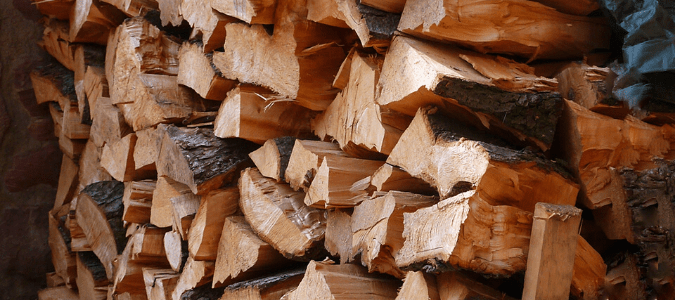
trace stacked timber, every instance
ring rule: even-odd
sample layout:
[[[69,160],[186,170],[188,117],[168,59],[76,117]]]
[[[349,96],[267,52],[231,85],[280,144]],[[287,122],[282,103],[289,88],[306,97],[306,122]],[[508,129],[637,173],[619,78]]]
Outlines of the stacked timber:
[[[471,0],[449,1],[413,0],[211,0],[33,0],[46,19],[42,46],[53,58],[30,74],[38,103],[49,107],[63,156],[56,201],[48,216],[54,272],[46,275],[49,287],[39,292],[39,299],[437,299],[670,299],[675,297],[675,251],[669,246],[675,237],[672,181],[675,176],[675,127],[669,124],[651,124],[633,114],[607,92],[611,73],[599,56],[609,50],[609,28],[595,0]]]

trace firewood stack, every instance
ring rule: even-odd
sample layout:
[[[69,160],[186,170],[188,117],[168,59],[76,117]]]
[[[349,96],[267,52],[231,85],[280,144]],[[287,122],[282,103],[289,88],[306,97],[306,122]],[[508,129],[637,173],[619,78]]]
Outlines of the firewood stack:
[[[674,251],[669,246],[675,231],[672,180],[675,169],[675,128],[667,124],[648,124],[613,99],[606,86],[610,30],[595,0],[471,0],[451,1],[411,0],[236,0],[34,0],[45,17],[42,47],[55,58],[30,74],[38,102],[49,106],[64,157],[55,204],[48,217],[54,272],[47,275],[49,287],[39,292],[39,299],[413,299],[643,299],[648,296],[669,299],[675,296]]]

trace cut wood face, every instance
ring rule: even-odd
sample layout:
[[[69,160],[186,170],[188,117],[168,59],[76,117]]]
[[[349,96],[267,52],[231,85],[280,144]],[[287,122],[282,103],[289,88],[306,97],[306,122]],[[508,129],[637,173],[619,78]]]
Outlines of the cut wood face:
[[[184,42],[180,49],[179,56],[178,83],[189,87],[202,97],[206,99],[220,101],[226,98],[227,92],[236,86],[236,81],[227,79],[220,76],[220,71],[213,65],[212,58],[212,54],[205,54],[203,45],[196,43]]]
[[[317,173],[317,171],[326,156],[332,156],[349,157],[346,153],[341,150],[337,144],[328,142],[316,141],[296,140],[290,157],[288,167],[285,173],[286,180],[294,190],[302,189],[306,191],[309,187]]]
[[[288,166],[291,153],[296,140],[296,137],[287,136],[268,140],[264,143],[262,147],[254,151],[249,154],[255,165],[263,176],[275,179],[279,182],[285,181],[285,173]]]
[[[571,294],[581,299],[597,299],[599,296],[599,292],[603,285],[607,271],[607,267],[601,255],[579,234],[577,241],[576,252],[575,256],[571,289]]]
[[[250,280],[242,281],[231,285],[226,288],[220,300],[238,300],[243,299],[258,300],[278,300],[285,294],[295,289],[299,284],[302,279],[305,272],[304,268],[300,269],[294,269],[287,271],[272,274],[268,276]]]
[[[223,14],[239,19],[249,24],[273,24],[277,2],[276,0],[248,0],[244,1],[224,0],[211,0],[211,7]]]
[[[405,278],[396,299],[399,300],[441,300],[438,290],[436,277],[423,271],[408,271],[405,276]]]
[[[239,196],[239,189],[235,186],[230,188],[214,190],[202,197],[201,202],[189,230],[188,241],[190,255],[197,260],[210,260],[215,261],[217,257],[218,247],[218,243],[226,217],[232,215],[238,210]]]

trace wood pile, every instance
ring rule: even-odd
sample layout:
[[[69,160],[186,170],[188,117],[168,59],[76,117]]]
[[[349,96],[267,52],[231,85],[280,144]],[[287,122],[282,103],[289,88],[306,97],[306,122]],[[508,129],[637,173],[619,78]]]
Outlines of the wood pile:
[[[64,157],[55,203],[48,216],[54,272],[47,274],[48,288],[39,292],[39,299],[173,299],[638,299],[675,297],[674,204],[675,126],[649,123],[650,116],[635,116],[612,97],[607,88],[610,27],[598,11],[597,0],[515,0],[265,0],[33,0],[45,17],[42,47],[54,58],[30,74],[38,103],[49,106]]]

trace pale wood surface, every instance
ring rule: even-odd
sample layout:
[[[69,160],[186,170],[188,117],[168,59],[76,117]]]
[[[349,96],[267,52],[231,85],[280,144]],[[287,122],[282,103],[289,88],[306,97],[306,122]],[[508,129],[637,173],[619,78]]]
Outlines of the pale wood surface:
[[[206,260],[215,261],[217,256],[219,245],[220,237],[226,217],[232,215],[238,210],[239,196],[239,189],[236,187],[227,188],[214,190],[203,196],[197,212],[189,230],[188,243],[190,256],[197,260]]]
[[[318,169],[326,156],[333,156],[348,157],[348,155],[340,149],[338,144],[328,142],[301,140],[296,140],[293,148],[285,174],[286,182],[288,182],[293,189],[297,190],[301,189],[305,191],[307,190],[315,177]]]
[[[266,140],[263,146],[249,154],[253,162],[263,176],[275,179],[279,182],[285,181],[285,175],[289,162],[290,157],[296,138],[288,136]]]

